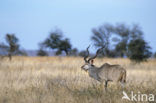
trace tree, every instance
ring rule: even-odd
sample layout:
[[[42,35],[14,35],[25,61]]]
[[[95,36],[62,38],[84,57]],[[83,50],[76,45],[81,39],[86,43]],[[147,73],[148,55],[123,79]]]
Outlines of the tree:
[[[139,26],[135,24],[136,25],[133,25],[131,30],[130,33],[130,38],[131,40],[135,40],[139,38],[143,38],[143,32]]]
[[[43,49],[45,49],[45,45],[42,44],[44,43],[39,43],[39,48],[40,48],[37,52],[37,56],[48,56],[48,53]]]
[[[61,30],[58,29],[50,33],[49,37],[41,44],[43,45],[47,48],[54,49],[56,50],[56,55],[58,55],[62,54],[63,50],[66,54],[67,55],[68,55],[70,50],[71,50],[72,44],[71,46],[70,42],[68,38],[63,38]]]
[[[92,30],[93,34],[91,38],[91,39],[93,42],[96,48],[97,47],[98,48],[105,47],[103,53],[104,56],[108,56],[109,58],[109,52],[110,52],[109,48],[110,40],[109,40],[113,29],[112,25],[108,24],[105,24],[105,25],[98,27],[100,28],[94,29]]]
[[[72,50],[71,48],[70,55],[71,56],[78,56],[78,49],[77,48],[73,48]]]
[[[127,55],[128,54],[127,56],[133,61],[137,63],[139,63],[143,61],[146,61],[150,56],[151,58],[152,52],[150,50],[151,48],[148,44],[143,38],[143,33],[139,26],[137,25],[133,25],[131,30],[130,33],[129,41],[128,45],[128,49],[127,53],[128,51]]]
[[[39,49],[37,53],[38,56],[48,56],[47,52],[42,49]]]
[[[106,25],[101,26],[97,29],[93,29],[92,32],[93,32],[93,36],[91,38],[94,43],[95,46],[100,48],[100,47],[104,46],[105,48],[103,52],[104,56],[113,57],[128,57],[133,61],[138,62],[145,61],[151,56],[150,47],[147,42],[143,39],[143,33],[141,29],[138,25],[134,24],[136,25],[129,26],[124,24],[119,24],[115,26],[110,25],[106,24],[108,25],[104,24]],[[115,44],[115,48],[110,47],[114,42]]]
[[[71,49],[71,45],[69,40],[70,39],[66,38],[65,39],[60,41],[60,46],[59,44],[58,51],[55,53],[58,55],[62,53],[63,50],[66,54],[67,55],[68,55]]]
[[[118,57],[124,57],[127,53],[126,54],[127,50],[127,43],[123,41],[121,41],[116,45],[115,49],[117,58]]]
[[[18,38],[13,34],[6,34],[6,37],[5,37],[8,47],[8,56],[10,60],[12,59],[12,55],[16,55],[16,54],[20,53],[19,46],[18,42],[19,42]]]
[[[87,55],[87,51],[84,50],[84,51],[79,52],[79,56],[84,57]]]
[[[22,55],[27,56],[27,53],[22,49],[23,50],[20,49],[19,40],[14,34],[6,34],[5,38],[6,42],[6,44],[2,43],[0,43],[0,54],[4,56],[8,55],[9,59],[11,60],[12,59],[12,55]]]
[[[115,51],[117,52],[117,56],[121,57],[125,57],[127,54],[126,55],[127,51],[127,48],[128,42],[130,38],[129,39],[131,32],[131,31],[127,25],[123,24],[118,24],[118,26],[117,24],[115,28],[114,26],[114,33],[120,37],[120,40],[119,38],[117,45],[116,43]]]
[[[143,61],[144,61],[148,60],[146,59],[150,57],[152,53],[150,51],[150,47],[146,41],[140,38],[132,40],[131,40],[129,44],[128,45],[128,55],[131,60],[137,63],[139,63]]]
[[[156,58],[156,51],[154,54],[154,58]]]
[[[143,39],[143,33],[139,26],[135,24],[134,26],[133,24],[131,28],[128,26],[124,24],[120,24],[116,26],[114,30],[114,33],[118,35],[119,37],[120,35],[120,39],[115,48],[115,49],[117,53],[120,57],[125,57],[125,56],[129,57],[132,61],[139,63],[140,62],[145,61],[151,56],[150,47],[147,42]]]

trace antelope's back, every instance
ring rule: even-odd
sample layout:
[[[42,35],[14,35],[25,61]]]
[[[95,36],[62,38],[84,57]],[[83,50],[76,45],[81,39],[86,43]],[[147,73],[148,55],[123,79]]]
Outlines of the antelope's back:
[[[101,79],[113,81],[118,81],[118,80],[125,71],[125,69],[119,65],[111,65],[107,63],[104,64],[104,66],[103,64],[99,70],[98,75]]]

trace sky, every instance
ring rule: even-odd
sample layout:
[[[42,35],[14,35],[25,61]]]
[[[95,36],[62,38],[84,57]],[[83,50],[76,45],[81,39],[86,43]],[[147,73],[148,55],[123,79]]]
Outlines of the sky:
[[[156,0],[0,0],[0,41],[4,42],[5,40],[4,38],[7,33],[15,34],[20,40],[20,45],[21,43],[22,48],[30,50],[36,50],[40,47],[38,44],[47,38],[50,32],[56,29],[56,28],[61,29],[65,37],[70,38],[72,45],[80,50],[84,50],[89,44],[93,44],[90,39],[92,34],[91,30],[100,26],[106,23],[114,24],[121,23],[125,23],[129,25],[134,24],[139,24],[141,28],[144,33],[144,37],[151,47],[153,52],[156,52],[156,5]]]

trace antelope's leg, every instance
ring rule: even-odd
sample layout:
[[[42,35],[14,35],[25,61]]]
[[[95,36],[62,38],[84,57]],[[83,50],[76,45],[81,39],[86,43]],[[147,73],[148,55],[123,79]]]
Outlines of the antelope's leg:
[[[108,81],[106,79],[105,84],[105,90],[107,90]]]
[[[123,89],[124,87],[125,89],[125,83],[121,81],[120,83]]]

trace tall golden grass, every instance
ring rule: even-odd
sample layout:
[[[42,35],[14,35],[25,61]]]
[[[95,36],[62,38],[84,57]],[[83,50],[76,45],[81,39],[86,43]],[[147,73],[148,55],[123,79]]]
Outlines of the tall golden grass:
[[[102,90],[99,85],[99,82],[89,77],[87,72],[82,71],[80,67],[84,64],[83,58],[75,57],[13,57],[12,62],[7,58],[0,60],[0,103],[133,103],[127,100],[122,100],[123,93],[122,95],[123,88],[116,84],[112,83],[108,83],[108,91],[106,92]],[[127,82],[124,89],[128,94],[132,91],[136,93],[140,92],[146,94],[152,93],[152,94],[156,95],[156,60],[151,59],[146,62],[139,64],[133,64],[127,59],[120,59],[122,58],[114,59],[105,58],[101,59],[95,59],[95,65],[99,66],[106,62],[112,64],[119,64],[123,66],[127,71]],[[149,103],[149,101],[144,101],[141,103]]]

